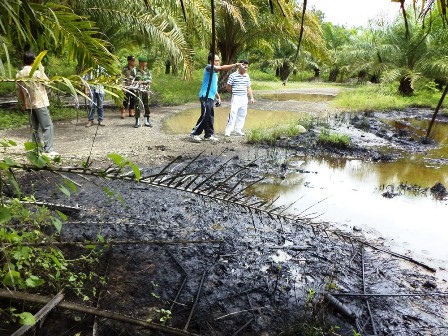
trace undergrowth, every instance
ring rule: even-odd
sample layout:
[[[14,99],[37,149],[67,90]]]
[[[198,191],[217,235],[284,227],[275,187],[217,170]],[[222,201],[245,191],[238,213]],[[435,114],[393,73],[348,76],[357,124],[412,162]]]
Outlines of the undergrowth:
[[[317,141],[322,145],[331,147],[344,149],[349,147],[350,143],[350,139],[349,136],[342,134],[334,133],[330,133],[329,129],[322,129]]]

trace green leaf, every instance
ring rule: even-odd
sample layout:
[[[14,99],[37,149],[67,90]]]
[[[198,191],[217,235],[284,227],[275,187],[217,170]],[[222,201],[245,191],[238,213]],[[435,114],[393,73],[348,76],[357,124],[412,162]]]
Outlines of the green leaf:
[[[47,53],[49,51],[45,50],[41,52],[37,56],[33,63],[33,65],[29,75],[29,78],[32,78],[36,70],[41,66],[41,62],[43,58]]]
[[[22,283],[22,281],[20,273],[14,270],[9,270],[4,277],[2,283],[7,286],[13,287]]]
[[[34,325],[36,322],[35,318],[32,313],[26,312],[24,312],[18,315],[20,318],[20,324],[25,325]]]
[[[66,187],[62,185],[58,185],[59,190],[63,193],[68,197],[70,197],[71,193],[70,192]]]
[[[19,165],[19,166],[21,165],[17,162],[7,157],[6,157],[3,159],[4,163],[5,163],[10,166],[15,166]]]
[[[33,287],[31,288],[37,287],[43,284],[44,282],[44,280],[36,276],[32,275],[30,277],[25,280],[27,281],[25,281],[28,287]]]
[[[47,163],[47,161],[41,156],[37,153],[33,151],[29,151],[31,152],[27,152],[26,156],[30,162],[32,164],[39,168],[40,168],[44,167]]]
[[[123,159],[123,157],[117,154],[112,153],[107,155],[117,166],[124,167],[126,164],[126,160]]]
[[[11,220],[11,213],[9,209],[9,208],[4,207],[0,207],[0,224],[7,222]]]
[[[140,181],[141,175],[141,173],[139,167],[137,165],[133,164],[132,166],[135,177],[137,181]]]
[[[114,196],[114,192],[109,189],[109,188],[105,186],[104,185],[103,190],[107,196],[112,197]]]
[[[54,217],[52,217],[51,220],[56,229],[59,234],[62,228],[62,222],[58,219]]]
[[[68,180],[65,179],[64,182],[74,193],[75,191],[76,193],[77,189],[76,185],[72,182]]]
[[[66,221],[67,220],[67,216],[62,212],[58,210],[56,210],[56,211],[63,221]]]
[[[37,148],[37,146],[35,142],[27,142],[24,144],[25,150],[29,151],[32,150],[33,150]]]

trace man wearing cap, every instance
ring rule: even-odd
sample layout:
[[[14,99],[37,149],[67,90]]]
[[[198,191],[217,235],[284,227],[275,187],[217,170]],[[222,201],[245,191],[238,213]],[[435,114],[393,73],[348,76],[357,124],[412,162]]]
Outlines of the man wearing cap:
[[[144,112],[144,125],[148,127],[152,127],[150,120],[149,97],[149,87],[152,82],[152,78],[151,74],[147,68],[148,57],[142,55],[138,57],[139,65],[136,69],[135,81],[138,81],[139,87],[137,94],[138,100],[136,107],[135,119],[135,123],[134,127],[136,128],[140,127],[140,121],[141,109],[143,106]]]
[[[124,80],[124,85],[127,87],[125,93],[125,99],[123,102],[123,106],[121,109],[121,119],[125,119],[125,112],[129,107],[129,117],[133,117],[135,113],[135,93],[128,87],[132,85],[135,78],[136,73],[135,62],[135,58],[132,54],[127,57],[128,64],[124,67],[122,71],[122,75]]]

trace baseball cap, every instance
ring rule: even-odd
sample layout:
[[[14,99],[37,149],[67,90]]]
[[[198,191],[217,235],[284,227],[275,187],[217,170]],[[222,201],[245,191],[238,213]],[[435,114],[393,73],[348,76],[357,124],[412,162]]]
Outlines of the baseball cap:
[[[135,57],[133,55],[129,55],[127,58],[128,61],[133,60],[135,60]]]

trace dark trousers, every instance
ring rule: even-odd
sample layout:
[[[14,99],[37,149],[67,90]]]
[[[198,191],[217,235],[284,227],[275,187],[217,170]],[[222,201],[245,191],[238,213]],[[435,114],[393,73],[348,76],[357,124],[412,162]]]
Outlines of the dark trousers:
[[[191,134],[196,135],[200,135],[204,130],[204,137],[207,138],[214,134],[214,99],[207,99],[207,100],[200,98],[201,108],[201,115],[198,120]]]
[[[131,92],[126,92],[125,95],[126,97],[124,101],[123,100],[123,105],[125,109],[133,109],[135,108],[135,98],[134,94],[136,93],[134,92],[130,93]]]
[[[135,112],[135,116],[136,118],[140,118],[141,114],[141,110],[143,107],[144,111],[144,117],[149,117],[150,115],[149,102],[149,96],[148,92],[139,92],[137,97],[136,98],[138,101],[135,107],[136,107]]]

